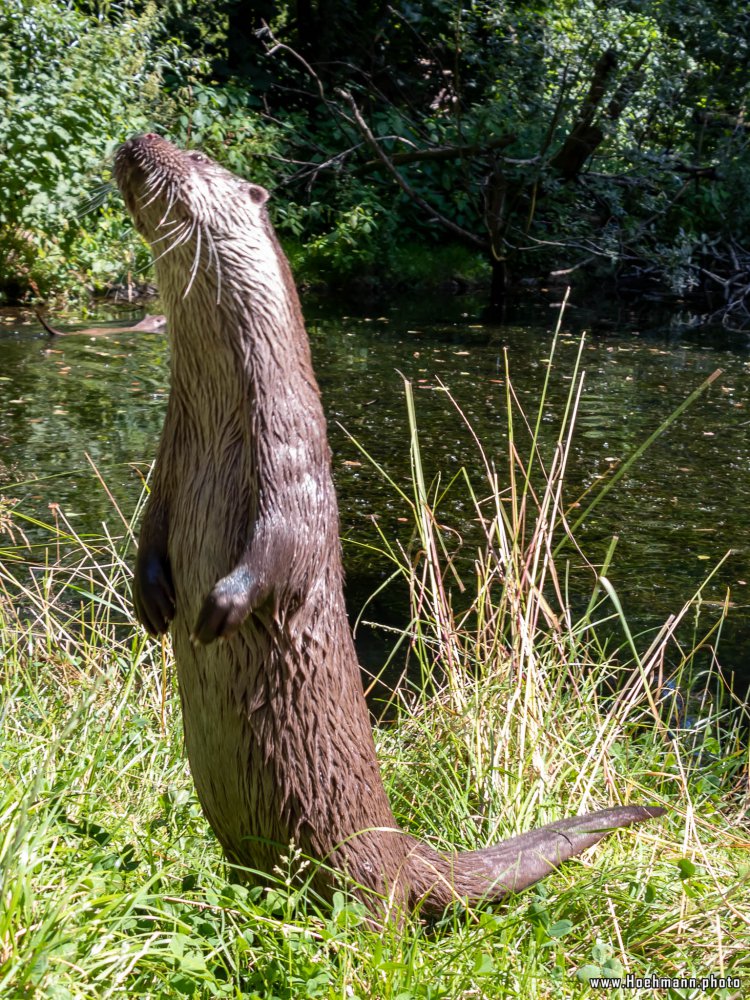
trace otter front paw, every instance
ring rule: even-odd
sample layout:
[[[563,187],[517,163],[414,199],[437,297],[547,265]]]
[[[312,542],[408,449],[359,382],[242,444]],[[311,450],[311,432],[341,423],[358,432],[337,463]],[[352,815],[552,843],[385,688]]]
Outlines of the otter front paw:
[[[208,644],[219,638],[228,638],[236,632],[253,608],[253,602],[258,590],[256,578],[247,568],[241,567],[219,580],[205,600],[198,617],[192,636],[194,642]]]
[[[139,551],[135,568],[133,587],[133,598],[136,617],[149,633],[154,636],[167,632],[175,613],[175,594],[168,559],[154,551],[144,552]]]

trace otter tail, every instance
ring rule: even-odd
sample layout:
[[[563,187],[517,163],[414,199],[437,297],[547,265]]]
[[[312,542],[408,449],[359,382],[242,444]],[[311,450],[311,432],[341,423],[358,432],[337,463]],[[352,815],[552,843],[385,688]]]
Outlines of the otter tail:
[[[62,332],[53,327],[48,323],[39,309],[35,309],[34,312],[40,324],[50,337],[58,337],[63,336]]]
[[[633,806],[610,809],[554,822],[487,848],[444,857],[422,843],[415,844],[408,860],[412,900],[426,916],[440,915],[451,903],[462,900],[471,904],[499,900],[508,893],[520,891],[538,881],[563,862],[593,845],[614,830],[662,815],[666,809],[654,806]]]

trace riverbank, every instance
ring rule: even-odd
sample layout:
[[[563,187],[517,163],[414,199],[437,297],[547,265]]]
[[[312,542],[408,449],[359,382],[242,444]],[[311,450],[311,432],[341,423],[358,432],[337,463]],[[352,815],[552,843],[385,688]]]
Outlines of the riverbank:
[[[589,982],[595,976],[738,977],[750,982],[750,927],[746,848],[748,706],[733,697],[716,663],[703,682],[706,693],[700,718],[688,716],[684,697],[697,651],[715,647],[725,616],[702,605],[700,592],[647,641],[632,635],[609,577],[615,544],[593,580],[586,614],[573,616],[566,597],[566,562],[556,547],[568,536],[558,500],[576,405],[570,407],[551,455],[521,449],[524,434],[509,426],[512,460],[500,488],[490,465],[472,511],[485,536],[470,573],[457,580],[457,567],[442,554],[448,498],[425,477],[410,393],[412,486],[397,499],[412,524],[412,543],[403,549],[384,532],[381,553],[408,586],[412,619],[395,646],[406,670],[393,688],[388,725],[375,731],[379,758],[398,822],[441,850],[477,848],[566,815],[629,802],[664,804],[666,817],[609,838],[535,887],[483,911],[449,913],[437,928],[413,922],[373,933],[343,885],[332,911],[319,904],[305,883],[312,865],[294,853],[266,887],[251,890],[235,885],[195,800],[184,753],[171,650],[146,638],[134,621],[129,597],[132,540],[130,520],[101,538],[77,533],[60,510],[46,540],[25,548],[23,512],[4,509],[0,562],[0,657],[3,665],[0,806],[4,830],[0,859],[4,906],[0,920],[0,992],[8,996],[93,997],[228,997],[539,998],[601,995]],[[679,620],[693,621],[694,649],[674,639]],[[615,622],[623,638],[618,648],[603,638],[602,625]],[[727,998],[743,994],[731,984],[710,994]],[[459,612],[451,594],[463,590]]]

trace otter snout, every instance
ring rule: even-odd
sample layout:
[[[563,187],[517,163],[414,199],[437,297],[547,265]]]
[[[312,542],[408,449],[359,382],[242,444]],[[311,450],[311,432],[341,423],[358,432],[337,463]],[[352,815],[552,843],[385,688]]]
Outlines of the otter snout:
[[[157,133],[146,133],[129,139],[118,148],[114,160],[114,178],[138,230],[148,239],[152,239],[161,214],[159,204],[167,191],[173,196],[176,189],[183,184],[189,173],[189,166],[185,163],[182,152]]]

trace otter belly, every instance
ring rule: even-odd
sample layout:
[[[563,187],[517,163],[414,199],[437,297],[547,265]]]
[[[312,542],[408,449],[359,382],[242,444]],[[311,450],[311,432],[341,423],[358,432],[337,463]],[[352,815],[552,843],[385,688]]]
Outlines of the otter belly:
[[[290,832],[283,820],[276,774],[271,760],[262,753],[263,735],[268,727],[264,674],[259,665],[268,661],[270,640],[262,631],[249,622],[230,640],[207,647],[195,646],[190,638],[191,620],[178,613],[172,627],[184,724],[185,744],[197,794],[211,826],[232,862],[268,872],[278,860],[278,845],[289,844]]]
[[[204,647],[190,639],[203,601],[219,579],[230,572],[253,529],[249,502],[236,483],[244,478],[240,456],[223,456],[223,462],[199,461],[197,450],[193,464],[188,462],[170,511],[169,552],[176,597],[176,614],[171,628],[176,660],[187,754],[198,797],[215,833],[233,862],[267,871],[275,864],[279,851],[268,844],[289,844],[290,833],[282,817],[272,760],[262,751],[270,713],[268,679],[278,656],[272,622],[251,615],[234,637]],[[235,481],[226,481],[229,470]]]

